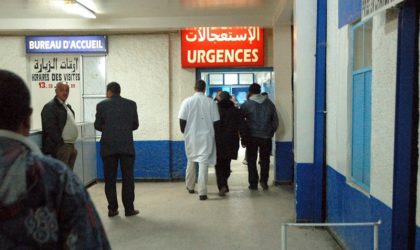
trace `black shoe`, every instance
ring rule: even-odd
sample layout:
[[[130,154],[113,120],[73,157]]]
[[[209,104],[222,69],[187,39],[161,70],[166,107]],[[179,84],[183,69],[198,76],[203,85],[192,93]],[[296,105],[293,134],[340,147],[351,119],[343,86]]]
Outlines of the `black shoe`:
[[[250,185],[248,188],[251,190],[258,190],[258,187],[256,186]]]
[[[260,184],[263,189],[264,190],[268,190],[269,188],[267,184],[268,183],[260,182]]]
[[[190,194],[194,194],[194,189],[189,189],[188,187],[186,188],[187,190]]]
[[[227,189],[224,185],[219,191],[219,196],[226,196]]]
[[[132,216],[139,214],[139,210],[133,210],[131,211],[125,212],[125,216],[127,217]]]
[[[117,210],[108,210],[108,216],[111,217],[117,216],[119,213],[119,211]]]
[[[207,200],[208,196],[207,198],[207,195],[200,195],[199,198],[199,200]]]

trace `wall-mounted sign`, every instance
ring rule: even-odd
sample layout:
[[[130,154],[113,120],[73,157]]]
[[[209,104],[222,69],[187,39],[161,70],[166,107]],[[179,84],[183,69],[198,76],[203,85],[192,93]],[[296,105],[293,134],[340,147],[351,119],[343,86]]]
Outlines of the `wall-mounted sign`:
[[[183,29],[181,33],[182,67],[222,67],[245,66],[264,66],[264,36],[263,29],[258,27],[198,27]]]
[[[55,95],[55,85],[59,82],[63,82],[69,84],[70,92],[68,102],[72,107],[76,114],[76,120],[78,121],[81,114],[80,99],[82,88],[82,72],[81,55],[40,55],[39,54],[30,56],[29,64],[30,82],[32,106],[34,110],[32,118],[34,128],[41,128],[41,118],[40,114],[43,107],[48,101],[52,100]]]
[[[26,53],[92,53],[96,53],[107,54],[107,36],[26,36]]]
[[[362,2],[362,20],[368,19],[369,18],[380,12],[390,8],[404,1],[405,0],[361,0]]]

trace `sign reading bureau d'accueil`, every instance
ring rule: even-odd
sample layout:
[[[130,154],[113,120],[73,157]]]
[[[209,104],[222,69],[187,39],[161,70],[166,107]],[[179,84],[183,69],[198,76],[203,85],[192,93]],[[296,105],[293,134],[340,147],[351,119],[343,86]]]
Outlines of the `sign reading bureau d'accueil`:
[[[86,53],[107,54],[107,36],[101,36],[26,36],[25,40],[26,46],[26,53],[30,54],[35,53],[76,53],[81,54]]]

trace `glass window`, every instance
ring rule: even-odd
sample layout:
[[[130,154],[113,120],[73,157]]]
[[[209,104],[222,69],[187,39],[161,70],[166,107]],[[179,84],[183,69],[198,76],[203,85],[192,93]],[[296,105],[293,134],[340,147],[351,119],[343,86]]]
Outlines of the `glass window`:
[[[364,67],[372,67],[372,22],[371,20],[367,22],[366,22],[364,26]]]
[[[239,75],[239,84],[249,85],[253,83],[254,82],[253,78],[253,74],[251,73],[242,73],[240,74]]]
[[[224,74],[224,79],[225,77],[224,81],[225,85],[237,85],[238,83],[238,75],[237,73],[231,74],[233,73],[228,73]]]
[[[363,62],[364,58],[363,53],[363,26],[360,26],[354,29],[354,31],[353,36],[354,34],[353,40],[354,38],[353,53],[353,70],[355,71],[360,70],[363,66],[364,63]]]
[[[359,24],[353,28],[353,61],[352,84],[352,116],[351,133],[352,137],[351,178],[354,182],[366,190],[370,189],[371,152],[371,93],[372,71],[372,20],[365,23]]]
[[[216,74],[209,74],[209,84],[214,85],[223,85],[223,74],[218,73]]]

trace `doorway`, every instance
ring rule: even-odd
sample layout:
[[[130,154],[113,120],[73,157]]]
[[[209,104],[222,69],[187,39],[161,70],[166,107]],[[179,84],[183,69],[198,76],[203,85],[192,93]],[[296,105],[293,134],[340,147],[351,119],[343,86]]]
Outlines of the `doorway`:
[[[266,92],[271,100],[274,100],[274,73],[272,67],[262,67],[260,68],[216,68],[206,69],[208,68],[197,69],[197,79],[202,79],[207,83],[206,92],[208,96],[214,98],[219,90],[226,91],[230,93],[238,102],[240,106],[247,99],[248,89],[252,83],[257,83],[261,85],[261,92]]]

